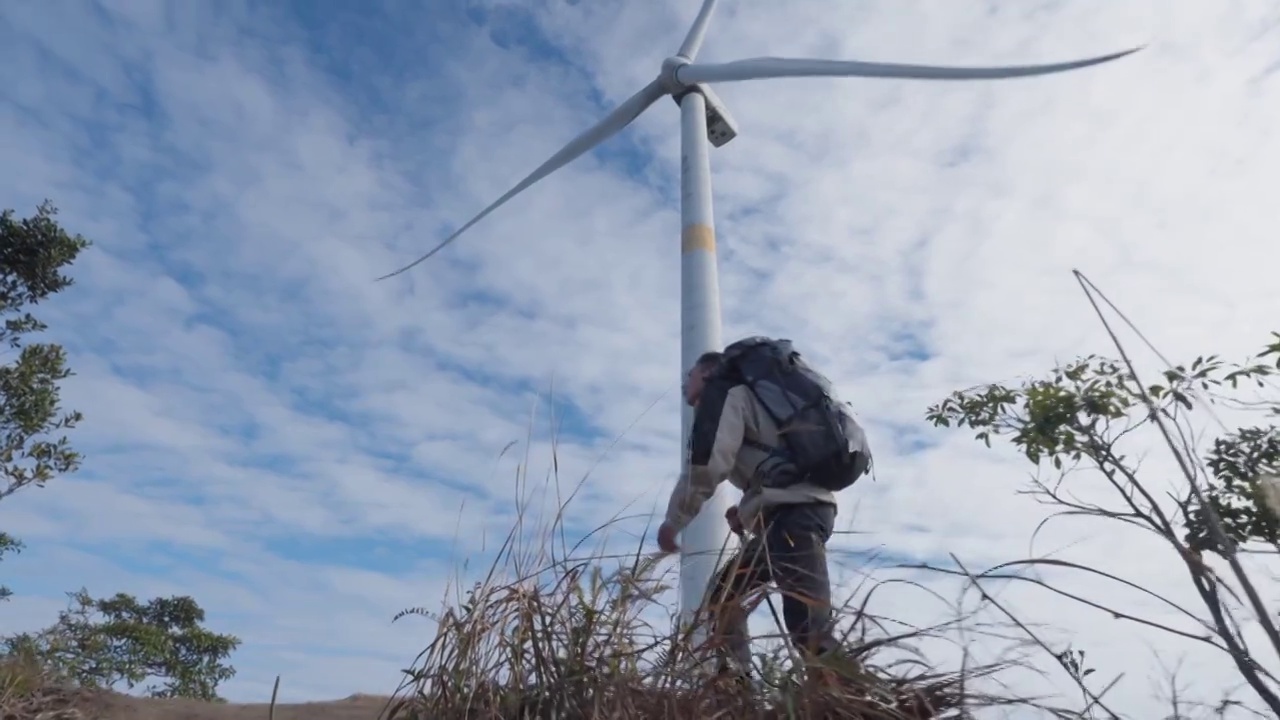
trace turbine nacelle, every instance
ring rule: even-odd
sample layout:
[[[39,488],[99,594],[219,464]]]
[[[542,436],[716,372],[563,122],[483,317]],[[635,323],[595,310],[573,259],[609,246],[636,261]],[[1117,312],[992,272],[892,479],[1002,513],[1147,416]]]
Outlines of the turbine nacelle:
[[[665,91],[669,93],[677,105],[689,92],[696,92],[704,97],[706,106],[707,136],[713,147],[721,147],[735,138],[738,134],[738,127],[723,102],[708,84],[700,83],[687,84],[681,81],[678,74],[681,69],[692,63],[688,58],[678,55],[663,60],[661,71],[656,80]]]
[[[692,91],[700,93],[705,99],[707,123],[707,135],[712,147],[721,147],[735,138],[738,134],[737,125],[723,103],[710,86],[703,84],[695,84]]]

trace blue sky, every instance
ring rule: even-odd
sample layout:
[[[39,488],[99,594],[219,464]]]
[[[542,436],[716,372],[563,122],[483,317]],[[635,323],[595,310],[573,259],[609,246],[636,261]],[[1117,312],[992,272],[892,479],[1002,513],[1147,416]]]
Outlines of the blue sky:
[[[586,481],[566,520],[579,534],[618,513],[643,515],[666,497],[678,458],[678,112],[663,99],[628,131],[503,208],[433,260],[383,284],[372,280],[418,256],[652,76],[697,11],[693,0],[542,2],[194,3],[61,1],[0,4],[0,205],[28,215],[47,196],[61,208],[64,225],[96,242],[74,267],[77,285],[40,309],[76,369],[65,399],[87,417],[74,439],[87,458],[79,474],[5,500],[0,521],[30,547],[3,567],[16,596],[0,617],[0,632],[36,627],[53,619],[66,591],[193,594],[209,611],[210,625],[243,636],[229,697],[261,700],[278,672],[290,700],[387,691],[430,636],[429,624],[390,625],[398,609],[437,603],[464,556],[480,564],[512,522],[520,463],[535,490],[551,468],[551,411],[559,421],[556,454],[563,487]],[[924,408],[956,388],[1043,370],[1059,358],[1106,349],[1068,273],[1078,265],[1132,311],[1169,354],[1246,352],[1274,327],[1270,198],[1277,156],[1274,11],[1260,3],[1201,8],[1141,0],[1004,5],[965,3],[724,0],[702,55],[709,61],[774,54],[973,64],[1051,61],[1152,41],[1144,53],[1101,70],[1002,84],[938,85],[822,80],[722,85],[743,136],[713,154],[726,336],[786,334],[809,353],[859,409],[878,452],[877,477],[843,501],[837,553],[850,588],[873,550],[886,559],[936,559],[954,551],[976,567],[1022,556],[1045,510],[1014,494],[1027,472],[1012,456],[924,426]],[[1177,593],[1179,579],[1153,569],[1140,537],[1068,524],[1044,542]],[[1116,667],[1145,661],[1148,636],[1092,630],[1097,616],[1031,592],[1005,588],[1009,601],[1095,646]],[[934,601],[888,585],[879,601],[920,624],[942,611]],[[644,517],[622,522],[608,547],[632,551]],[[1140,709],[1150,693],[1141,682],[1123,697]]]

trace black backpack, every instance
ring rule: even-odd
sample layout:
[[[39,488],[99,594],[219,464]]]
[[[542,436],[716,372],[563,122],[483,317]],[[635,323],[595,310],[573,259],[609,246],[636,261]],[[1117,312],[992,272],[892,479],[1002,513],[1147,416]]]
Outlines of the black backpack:
[[[784,487],[802,482],[835,492],[845,489],[870,470],[872,457],[865,433],[853,417],[848,405],[836,399],[829,380],[804,362],[789,340],[756,336],[740,340],[725,348],[723,361],[713,375],[721,381],[746,386],[778,427],[782,441],[781,447],[771,448],[752,442],[747,443],[771,454],[757,469],[768,487]]]

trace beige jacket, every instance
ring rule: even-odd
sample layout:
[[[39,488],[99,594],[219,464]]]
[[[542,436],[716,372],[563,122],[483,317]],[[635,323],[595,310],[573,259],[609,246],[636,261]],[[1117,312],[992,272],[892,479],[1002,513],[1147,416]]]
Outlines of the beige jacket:
[[[684,529],[714,493],[721,481],[727,479],[744,494],[738,505],[740,520],[749,530],[761,511],[773,505],[814,502],[837,503],[834,493],[805,483],[783,488],[764,488],[755,474],[756,467],[769,455],[764,451],[744,443],[744,439],[775,448],[779,443],[778,428],[747,387],[739,385],[729,389],[720,406],[718,422],[713,418],[695,418],[694,435],[686,452],[686,470],[682,472],[670,497],[665,519],[679,531]],[[699,412],[714,413],[715,408],[698,407]],[[705,464],[693,463],[704,458]],[[710,443],[709,454],[705,446]]]

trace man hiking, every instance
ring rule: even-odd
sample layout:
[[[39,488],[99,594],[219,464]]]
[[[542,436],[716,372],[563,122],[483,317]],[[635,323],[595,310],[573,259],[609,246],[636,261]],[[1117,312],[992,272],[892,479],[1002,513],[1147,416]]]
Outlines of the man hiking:
[[[825,546],[833,531],[837,511],[835,494],[869,471],[871,458],[864,434],[843,403],[835,400],[828,381],[805,364],[787,341],[753,337],[701,356],[687,374],[683,390],[686,402],[695,409],[686,468],[673,491],[656,540],[665,553],[679,550],[676,538],[726,478],[744,495],[725,515],[732,531],[745,538],[737,554],[727,562],[707,593],[715,643],[721,650],[721,671],[745,677],[751,664],[745,595],[772,581],[783,595],[783,619],[792,642],[806,660],[826,655],[837,647]]]

